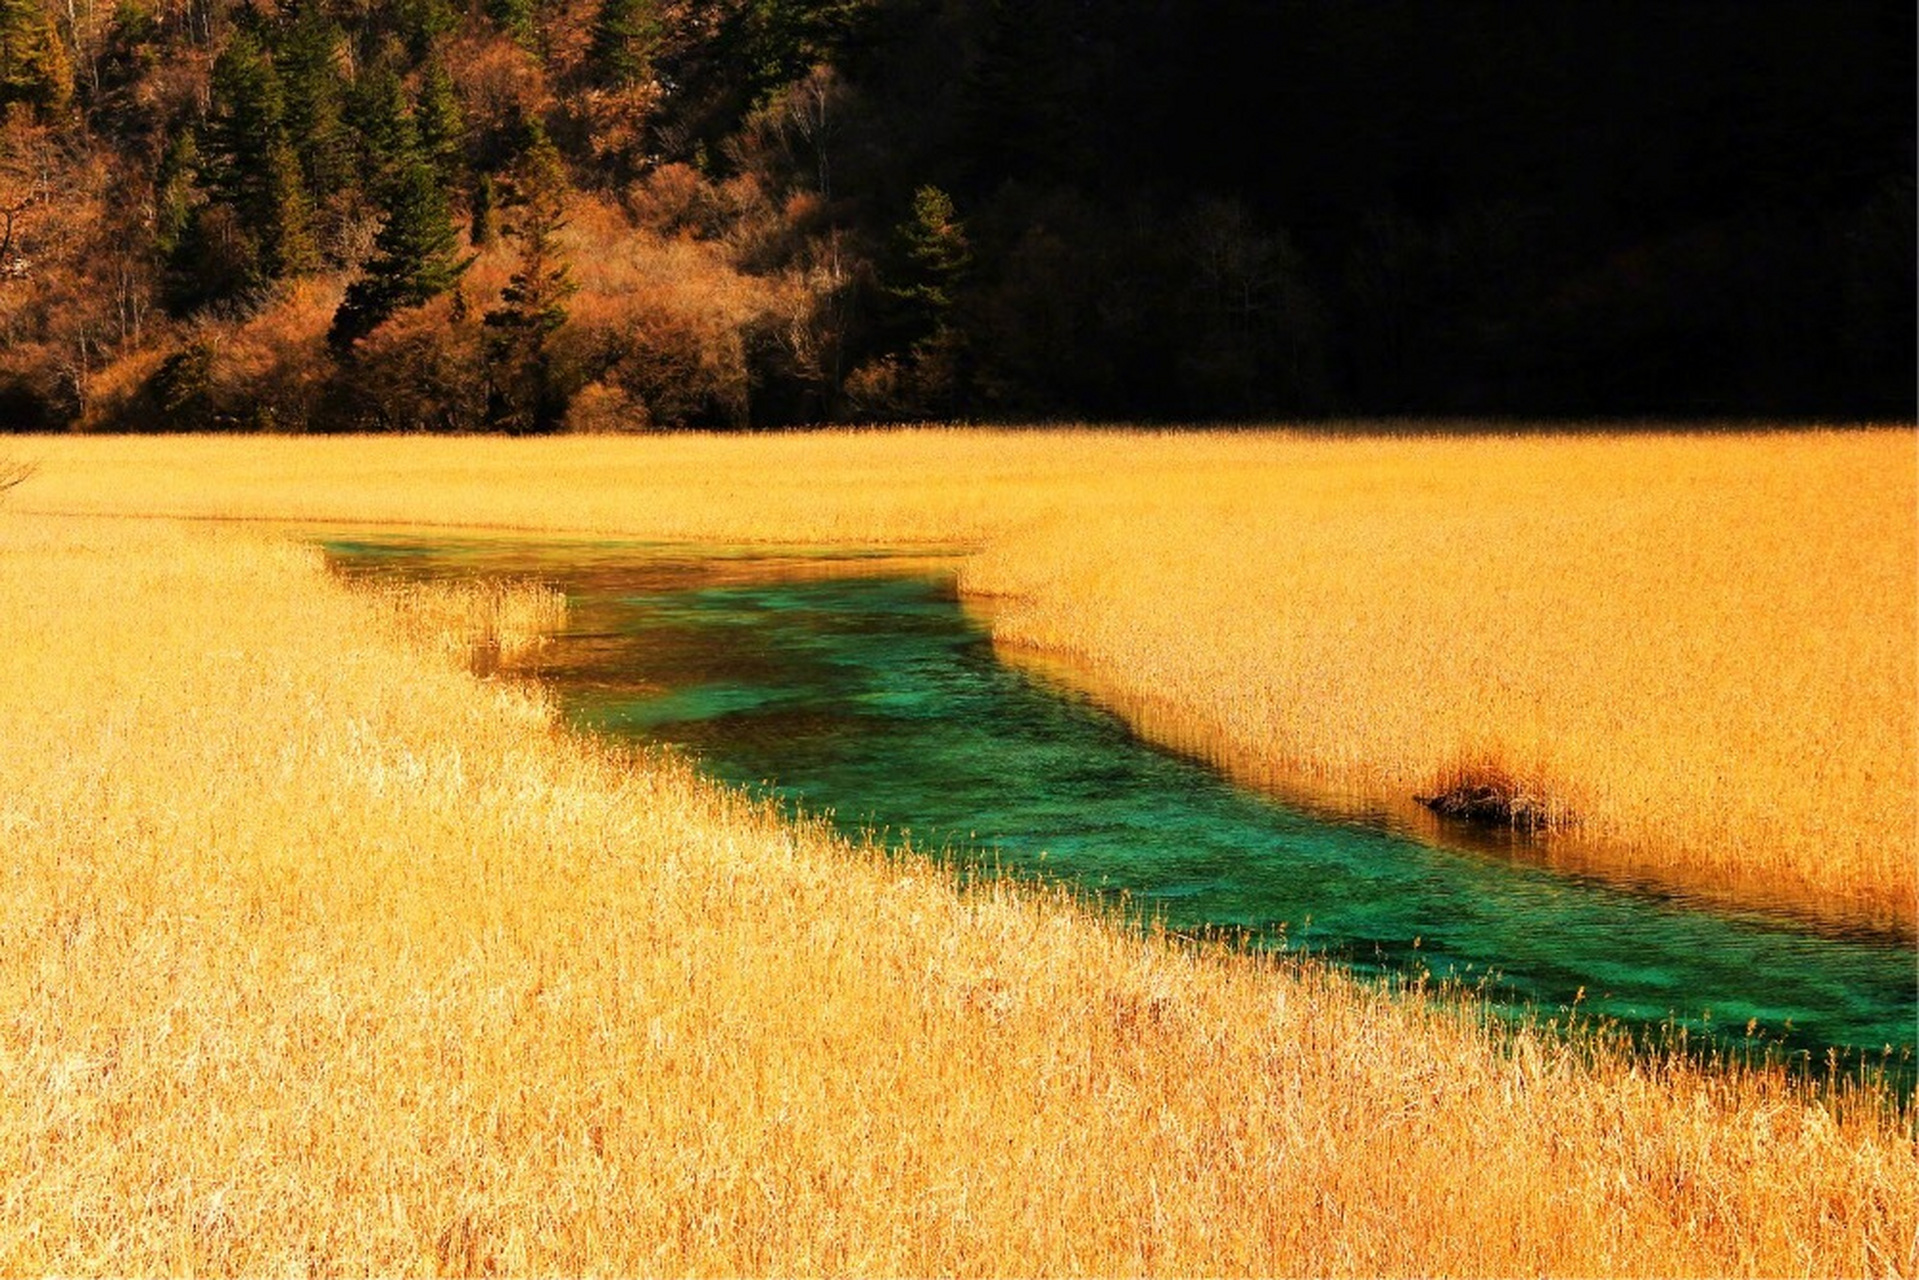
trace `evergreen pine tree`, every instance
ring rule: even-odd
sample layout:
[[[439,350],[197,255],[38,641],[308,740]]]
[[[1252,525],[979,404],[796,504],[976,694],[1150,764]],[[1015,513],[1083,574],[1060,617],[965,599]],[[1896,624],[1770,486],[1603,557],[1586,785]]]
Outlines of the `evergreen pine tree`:
[[[538,35],[535,19],[536,13],[535,0],[484,0],[484,11],[506,35],[525,48],[532,49],[537,42]]]
[[[0,0],[0,111],[12,103],[27,103],[44,122],[63,116],[71,104],[73,88],[72,65],[64,45],[48,15],[36,0]]]
[[[203,128],[201,177],[213,198],[238,207],[246,204],[256,191],[253,184],[262,170],[275,133],[282,125],[284,105],[278,78],[256,38],[243,28],[235,32],[213,64],[209,87],[210,109]]]
[[[502,294],[501,305],[484,315],[484,354],[489,382],[487,412],[488,425],[516,435],[557,430],[565,415],[567,396],[556,370],[548,339],[567,320],[566,300],[577,288],[555,236],[563,224],[563,205],[566,186],[560,154],[542,129],[535,126],[533,139],[522,156],[513,179],[511,236],[519,244],[519,265]]]
[[[496,238],[498,213],[496,187],[496,181],[490,173],[480,173],[476,180],[471,203],[470,242],[474,247],[486,247]]]
[[[297,151],[308,195],[322,205],[350,186],[353,180],[352,142],[344,122],[345,86],[338,59],[345,35],[316,0],[303,0],[275,48],[274,63],[283,84],[285,133]]]
[[[610,88],[625,88],[644,81],[651,73],[651,55],[662,33],[655,0],[603,0],[593,26],[588,58],[594,81]]]
[[[830,59],[874,7],[872,0],[744,0],[725,22],[729,29],[725,41],[753,99],[760,99],[804,75],[811,68]]]
[[[298,161],[284,128],[284,99],[278,74],[257,40],[243,28],[235,33],[213,66],[210,110],[202,146],[201,178],[213,201],[230,207],[238,225],[251,242],[254,275],[259,279],[274,279],[312,269],[317,263],[311,237],[311,208]]]
[[[363,185],[377,202],[385,198],[385,189],[392,185],[419,151],[419,133],[402,82],[389,57],[381,57],[363,71],[353,86],[349,101],[351,121],[359,137]]]
[[[309,202],[296,153],[283,134],[274,140],[265,159],[263,213],[266,219],[259,231],[262,273],[274,279],[310,273],[319,267],[319,255],[312,228],[313,210]]]
[[[450,217],[446,196],[433,167],[417,154],[403,163],[382,201],[386,217],[376,238],[374,256],[363,266],[364,274],[350,285],[329,329],[328,343],[337,352],[344,353],[399,309],[420,305],[451,288],[473,261],[455,256],[459,238]]]
[[[904,399],[898,408],[911,414],[933,416],[949,415],[957,406],[963,385],[967,340],[954,315],[960,289],[973,263],[966,231],[948,194],[931,184],[916,190],[911,215],[896,231],[902,265],[896,282],[885,289],[895,303],[897,334],[908,342]]]
[[[971,266],[971,251],[965,230],[949,195],[937,186],[921,186],[914,195],[911,217],[900,226],[898,234],[906,265],[905,280],[887,291],[905,305],[911,326],[924,335],[947,325],[959,285]]]
[[[455,30],[459,24],[459,15],[449,0],[396,0],[394,14],[399,33],[408,50],[416,61],[427,57],[439,38]]]
[[[457,186],[465,167],[465,121],[453,81],[443,59],[434,54],[427,60],[422,76],[415,116],[422,153],[435,167],[445,188],[451,190]]]

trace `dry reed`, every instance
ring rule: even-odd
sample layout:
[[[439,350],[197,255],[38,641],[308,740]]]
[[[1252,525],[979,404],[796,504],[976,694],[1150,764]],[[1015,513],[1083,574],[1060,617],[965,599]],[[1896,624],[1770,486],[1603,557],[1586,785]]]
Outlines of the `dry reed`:
[[[368,589],[370,597],[387,611],[417,642],[459,653],[479,675],[519,667],[533,659],[565,622],[566,604],[564,593],[538,582],[486,579],[475,581],[420,583],[388,582]]]
[[[1261,781],[1406,800],[1491,769],[1521,781],[1557,828],[1542,856],[1693,889],[1910,931],[1919,917],[1919,652],[1915,434],[1905,428],[1804,433],[1320,438],[1285,434],[927,431],[549,440],[63,439],[36,443],[44,470],[14,504],[38,510],[481,526],[664,539],[818,543],[951,543],[985,549],[963,575],[972,595],[999,597],[995,634],[1010,649],[1058,654],[1138,723]]]
[[[4,496],[8,491],[24,483],[32,477],[37,469],[35,464],[0,457],[0,497]]]
[[[0,512],[0,724],[0,823],[9,874],[0,916],[0,1272],[716,1273],[1913,1274],[1919,1163],[1910,1126],[1870,1093],[1815,1097],[1779,1076],[1592,1054],[1529,1034],[1502,1048],[1464,1012],[1369,992],[1327,973],[1139,939],[1062,902],[987,884],[959,893],[942,874],[793,827],[665,761],[617,754],[563,734],[536,690],[469,675],[457,656],[477,623],[463,607],[405,614],[329,580],[310,550],[163,522],[53,519]]]

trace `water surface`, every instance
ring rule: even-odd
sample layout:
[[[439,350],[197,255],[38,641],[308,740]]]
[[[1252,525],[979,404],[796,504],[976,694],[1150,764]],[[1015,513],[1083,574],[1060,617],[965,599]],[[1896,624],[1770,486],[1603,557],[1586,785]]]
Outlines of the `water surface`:
[[[1731,913],[1494,857],[1436,847],[1365,821],[1331,821],[1230,782],[1201,763],[1142,744],[1118,718],[1055,681],[997,659],[983,623],[956,600],[950,562],[833,555],[380,538],[328,543],[349,571],[435,576],[509,573],[551,581],[569,594],[569,627],[540,665],[571,721],[589,730],[683,748],[712,776],[900,845],[1067,880],[1099,894],[1126,894],[1130,906],[1177,929],[1246,930],[1262,943],[1323,954],[1361,974],[1427,973],[1480,988],[1499,1008],[1555,1013],[1569,1006],[1643,1030],[1680,1027],[1730,1046],[1755,1040],[1816,1058],[1835,1046],[1877,1059],[1889,1049],[1908,1082],[1919,1011],[1914,949],[1879,937],[1834,935],[1757,914]]]

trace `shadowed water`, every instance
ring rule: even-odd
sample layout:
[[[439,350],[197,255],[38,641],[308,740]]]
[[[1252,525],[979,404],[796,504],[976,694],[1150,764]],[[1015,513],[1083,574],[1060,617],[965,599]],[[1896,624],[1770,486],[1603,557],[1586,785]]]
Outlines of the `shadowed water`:
[[[383,539],[328,543],[347,571],[438,577],[504,573],[542,578],[568,592],[569,626],[540,664],[572,722],[592,730],[686,749],[708,774],[888,840],[1117,895],[1175,929],[1219,928],[1325,955],[1361,973],[1430,973],[1477,987],[1502,1007],[1554,1014],[1568,1006],[1645,1031],[1672,1025],[1736,1048],[1754,1039],[1818,1057],[1836,1045],[1878,1060],[1890,1049],[1893,1073],[1909,1086],[1919,1008],[1914,949],[1882,938],[1825,934],[1765,916],[1721,912],[1493,857],[1435,847],[1365,822],[1331,822],[1227,781],[1205,765],[1141,744],[1116,717],[1049,679],[998,660],[982,623],[956,601],[950,566],[928,561],[713,553],[624,546]]]

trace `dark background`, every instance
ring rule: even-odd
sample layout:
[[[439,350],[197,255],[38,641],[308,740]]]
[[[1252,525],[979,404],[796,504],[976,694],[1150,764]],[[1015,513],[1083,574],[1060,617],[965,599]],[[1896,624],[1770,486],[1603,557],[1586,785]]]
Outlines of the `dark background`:
[[[1310,299],[1310,370],[1291,380],[1181,378],[1178,326],[1128,321],[1181,301],[1179,281],[1156,281],[1146,296],[1089,306],[1068,364],[1093,371],[1058,407],[1097,413],[1286,412],[1571,415],[1911,416],[1914,397],[1914,6],[1886,3],[1702,0],[1666,3],[1495,0],[1182,4],[1156,0],[1040,3],[900,6],[869,48],[849,47],[843,60],[892,130],[884,152],[947,186],[980,226],[983,294],[1013,232],[993,225],[1000,214],[1023,231],[1050,198],[1088,244],[1151,220],[1163,241],[1195,198],[1239,201],[1263,233],[1286,237],[1297,255],[1287,272]],[[1253,341],[1259,365],[1277,365],[1286,334],[1227,332],[1215,342]],[[1127,266],[1095,253],[1062,276],[1126,276]],[[1105,376],[1099,348],[1132,353]]]

